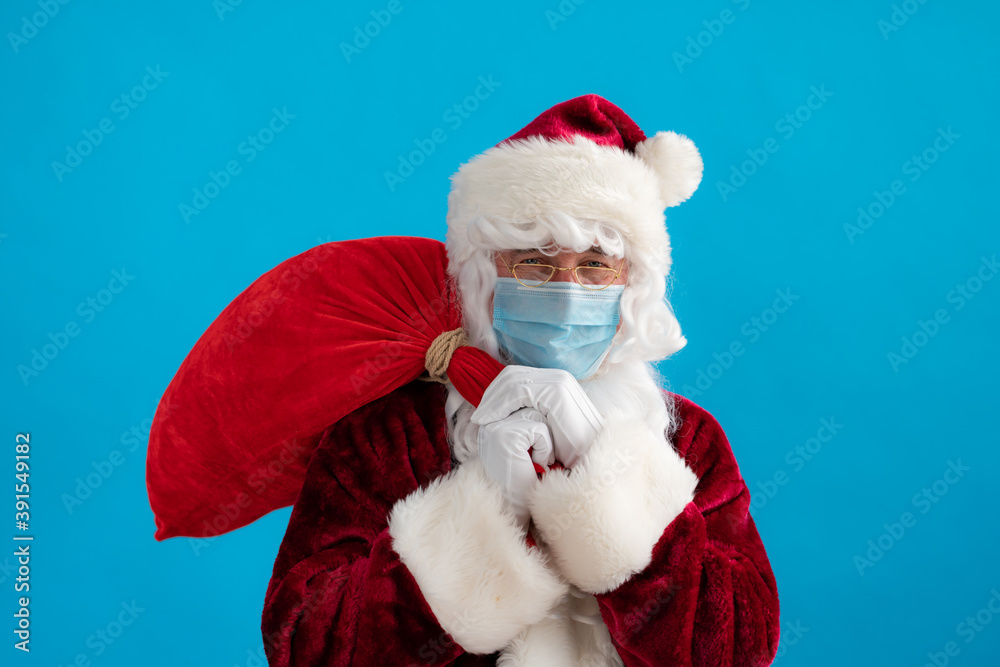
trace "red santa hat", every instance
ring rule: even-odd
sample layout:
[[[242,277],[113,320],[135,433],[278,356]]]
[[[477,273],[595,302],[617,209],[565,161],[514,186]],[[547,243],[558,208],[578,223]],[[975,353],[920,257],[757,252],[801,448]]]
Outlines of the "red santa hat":
[[[447,246],[454,273],[477,250],[468,235],[470,223],[476,216],[518,222],[559,211],[578,220],[597,220],[620,233],[626,245],[626,256],[646,255],[647,265],[660,266],[665,275],[670,265],[670,247],[663,210],[680,204],[693,194],[702,180],[703,162],[692,140],[674,132],[662,131],[649,138],[623,110],[596,94],[588,94],[552,106],[515,134],[464,164],[452,177],[452,187],[449,196]]]

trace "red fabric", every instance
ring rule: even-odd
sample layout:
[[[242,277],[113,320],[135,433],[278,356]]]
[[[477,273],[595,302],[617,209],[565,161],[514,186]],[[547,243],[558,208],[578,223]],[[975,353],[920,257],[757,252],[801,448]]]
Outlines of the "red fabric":
[[[594,141],[599,145],[616,147],[629,152],[634,152],[636,145],[647,138],[641,129],[622,109],[600,96],[593,94],[587,94],[555,105],[545,111],[523,128],[497,145],[534,136],[540,136],[548,140],[571,140],[573,135],[581,135]]]
[[[351,665],[495,665],[497,654],[481,656],[467,654],[442,631],[408,569],[398,559],[386,526],[393,504],[452,468],[444,411],[446,388],[416,382],[351,413],[324,433],[310,465],[275,563],[264,606],[262,629],[270,667],[337,667]],[[681,424],[672,444],[700,478],[695,500],[668,526],[654,550],[651,566],[613,591],[597,596],[602,614],[625,665],[744,667],[769,665],[776,653],[779,633],[779,609],[776,585],[765,550],[749,513],[749,495],[724,432],[711,415],[684,397],[664,394],[676,401]]]
[[[415,379],[423,371],[425,353],[436,335],[460,326],[460,311],[453,287],[446,278],[446,252],[441,241],[414,237],[378,237],[322,244],[284,262],[255,281],[224,310],[193,346],[163,395],[151,428],[146,470],[147,492],[155,516],[157,541],[176,536],[206,537],[234,530],[275,509],[292,504],[301,487],[308,461],[324,430],[349,412]],[[447,373],[459,391],[475,404],[503,366],[480,350],[466,347],[456,352]]]

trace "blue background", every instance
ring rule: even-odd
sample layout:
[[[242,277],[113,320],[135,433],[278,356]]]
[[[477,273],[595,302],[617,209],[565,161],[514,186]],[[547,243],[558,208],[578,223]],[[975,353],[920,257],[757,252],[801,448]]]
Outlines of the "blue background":
[[[663,367],[676,391],[685,391],[723,423],[754,498],[754,513],[779,584],[783,636],[776,665],[922,665],[953,640],[960,651],[951,664],[993,666],[1000,651],[1000,617],[970,634],[958,625],[984,608],[1000,585],[995,473],[1000,280],[975,282],[1000,247],[996,205],[998,68],[997,3],[929,1],[891,30],[892,1],[778,2],[606,3],[513,2],[478,5],[402,1],[402,9],[364,48],[346,56],[342,47],[388,2],[294,3],[247,1],[223,11],[210,1],[161,3],[68,3],[34,32],[22,22],[41,10],[36,2],[15,0],[0,9],[2,115],[0,209],[2,439],[11,477],[15,433],[32,433],[31,656],[12,649],[13,547],[0,549],[3,664],[69,665],[80,653],[97,665],[259,665],[262,598],[290,510],[278,511],[197,551],[186,537],[157,542],[144,484],[146,431],[161,394],[196,339],[239,291],[282,260],[325,241],[395,233],[443,238],[449,177],[461,163],[512,134],[553,104],[591,92],[622,106],[647,133],[671,129],[693,137],[706,163],[703,185],[689,202],[667,212],[676,263],[672,300],[690,344]],[[384,175],[438,127],[447,137],[405,181],[390,188]],[[186,221],[179,209],[233,159],[241,170],[205,209]],[[295,116],[251,162],[239,144],[268,124],[276,107]],[[70,173],[52,168],[104,118],[114,127]],[[36,376],[17,371],[72,321],[80,330]],[[65,497],[117,449],[120,463],[83,502],[67,507]],[[846,229],[896,181],[906,190],[859,234]],[[79,307],[123,270],[134,278],[100,313]],[[940,309],[946,320],[903,364],[889,362]],[[133,599],[142,611],[111,645],[94,640]],[[480,76],[497,84],[458,125],[446,111],[475,93]],[[959,461],[969,469],[930,503],[913,499]],[[142,84],[148,66],[164,73],[125,118],[120,97]],[[882,536],[906,511],[914,520],[899,539]],[[934,163],[914,181],[912,157],[927,150]],[[869,566],[857,565],[879,536],[888,548]],[[796,297],[784,313],[770,312],[780,289]],[[959,137],[935,156],[934,140],[948,128]],[[793,452],[819,433],[808,462]],[[767,162],[743,165],[771,139]],[[812,86],[833,95],[808,109]],[[14,524],[10,487],[0,509]],[[831,439],[821,419],[842,425]],[[781,122],[798,111],[798,128]]]

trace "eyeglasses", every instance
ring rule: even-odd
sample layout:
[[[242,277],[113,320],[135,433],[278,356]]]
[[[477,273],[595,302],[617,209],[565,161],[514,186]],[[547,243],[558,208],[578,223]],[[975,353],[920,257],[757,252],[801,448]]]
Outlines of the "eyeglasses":
[[[508,265],[505,259],[500,255],[504,265],[517,281],[526,287],[538,287],[545,284],[554,276],[556,271],[573,271],[577,283],[586,289],[593,291],[599,291],[608,287],[618,279],[624,266],[625,257],[617,269],[602,267],[590,267],[582,266],[561,268],[546,264],[530,264],[522,262],[516,263],[512,267]]]

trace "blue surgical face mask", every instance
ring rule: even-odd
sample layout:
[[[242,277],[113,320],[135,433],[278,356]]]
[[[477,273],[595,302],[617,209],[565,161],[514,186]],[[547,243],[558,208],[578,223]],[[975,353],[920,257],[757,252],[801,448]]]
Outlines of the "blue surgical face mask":
[[[619,322],[619,304],[625,285],[612,285],[601,290],[589,290],[572,281],[549,282],[539,287],[525,287],[513,278],[497,278],[493,304],[493,329],[503,350],[513,363],[540,368],[558,368],[568,371],[579,380],[587,377],[595,371],[608,353]]]

